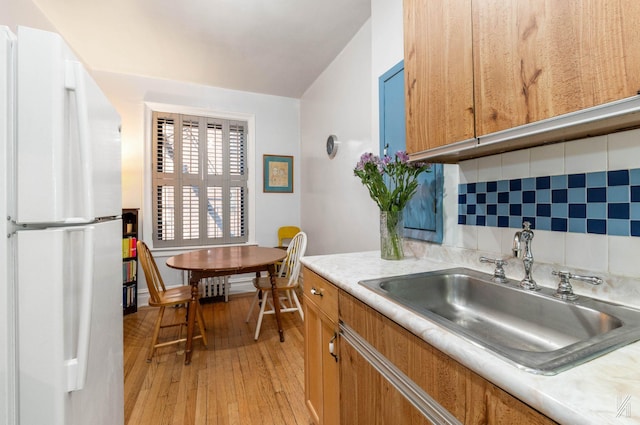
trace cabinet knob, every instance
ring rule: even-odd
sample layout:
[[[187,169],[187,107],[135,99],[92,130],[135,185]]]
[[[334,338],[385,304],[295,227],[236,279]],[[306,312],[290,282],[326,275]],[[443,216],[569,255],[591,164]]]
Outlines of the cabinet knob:
[[[312,287],[310,291],[310,292],[312,295],[316,295],[318,296],[323,297],[323,293],[319,291],[314,287]]]

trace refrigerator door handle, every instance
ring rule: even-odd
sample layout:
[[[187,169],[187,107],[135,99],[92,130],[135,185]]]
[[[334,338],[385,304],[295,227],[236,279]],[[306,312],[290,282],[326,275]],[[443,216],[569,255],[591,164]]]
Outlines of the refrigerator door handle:
[[[79,319],[76,357],[68,360],[64,363],[67,369],[67,392],[82,390],[86,382],[87,368],[89,352],[92,311],[93,289],[94,257],[94,226],[82,227],[83,233],[84,244],[82,264],[82,271],[80,274],[80,285],[82,292],[77,306]]]
[[[66,223],[88,223],[93,221],[94,215],[93,164],[93,159],[89,125],[87,94],[84,78],[84,70],[80,62],[73,60],[65,60],[65,87],[69,92],[74,94],[76,102],[79,144],[81,164],[79,164],[81,172],[80,181],[83,186],[82,196],[84,207],[84,217],[70,217],[65,220]]]

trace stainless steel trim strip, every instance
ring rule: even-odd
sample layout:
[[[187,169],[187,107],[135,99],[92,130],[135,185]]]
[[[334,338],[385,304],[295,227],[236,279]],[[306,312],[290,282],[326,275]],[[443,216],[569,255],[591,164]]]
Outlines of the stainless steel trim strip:
[[[574,140],[627,130],[640,127],[640,96],[636,95],[619,100],[573,112],[492,133],[481,135],[476,138],[462,141],[415,153],[410,155],[410,161],[427,160],[434,162],[449,162],[456,163],[464,160],[547,144]]]
[[[350,345],[370,364],[392,385],[417,409],[422,413],[424,417],[438,425],[463,425],[454,416],[431,397],[421,388],[380,353],[351,328],[343,323],[340,323],[340,330],[342,338]]]
[[[517,139],[538,137],[542,140],[547,139],[555,140],[569,138],[578,131],[595,131],[601,128],[621,128],[640,125],[640,95],[627,98],[551,118],[478,137],[480,145],[495,144]]]
[[[435,157],[443,155],[460,153],[470,149],[476,148],[478,145],[478,140],[479,139],[475,138],[465,140],[442,146],[413,154],[410,154],[410,160],[413,161],[426,160]]]

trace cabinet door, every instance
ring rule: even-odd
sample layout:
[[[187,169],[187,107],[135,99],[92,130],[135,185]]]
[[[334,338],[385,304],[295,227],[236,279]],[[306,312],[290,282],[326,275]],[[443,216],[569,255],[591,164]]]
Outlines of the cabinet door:
[[[315,423],[319,425],[336,425],[340,423],[339,392],[339,367],[335,357],[330,353],[329,344],[333,342],[334,352],[337,356],[337,342],[334,338],[337,334],[337,325],[326,318],[319,308],[306,297],[304,301],[305,315],[305,390],[306,404]]]
[[[485,398],[486,402],[486,422],[491,424],[500,425],[520,424],[539,425],[552,425],[556,423],[509,394],[500,389],[488,382],[486,382]]]
[[[304,350],[305,372],[305,402],[315,424],[319,425],[322,424],[323,389],[322,372],[322,322],[317,308],[305,296],[304,301],[304,314],[305,318],[304,322],[305,330]]]
[[[340,346],[341,359],[340,364],[340,384],[341,402],[344,407],[341,412],[341,424],[367,424],[374,425],[397,424],[425,425],[432,424],[422,414],[365,359],[350,345],[341,341]]]
[[[340,379],[338,342],[337,338],[338,332],[337,325],[327,320],[322,320],[322,353],[323,411],[323,425],[340,425],[340,386],[339,388]],[[335,357],[333,356],[329,349],[330,342],[333,344]]]
[[[640,33],[637,29],[637,23],[640,18],[640,2],[633,0],[608,1],[596,0],[551,0],[529,1],[507,0],[484,0],[473,2],[473,45],[475,89],[476,135],[480,136],[632,96],[640,90]]]
[[[404,18],[404,38],[406,109],[406,135],[407,151],[411,154],[459,141],[474,138],[473,80],[471,0],[403,0]]]

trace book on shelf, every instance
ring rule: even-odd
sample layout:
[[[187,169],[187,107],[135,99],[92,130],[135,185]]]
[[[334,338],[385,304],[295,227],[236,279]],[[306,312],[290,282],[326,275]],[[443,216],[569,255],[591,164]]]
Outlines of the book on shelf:
[[[136,260],[133,260],[125,262],[122,264],[123,270],[123,283],[127,283],[132,282],[136,280],[137,262]]]
[[[133,237],[129,237],[131,238],[126,238],[122,239],[122,258],[132,258],[136,257],[137,251],[137,238]]]
[[[135,289],[132,285],[127,287],[123,287],[123,308],[127,308],[135,304],[136,302],[136,296]]]

